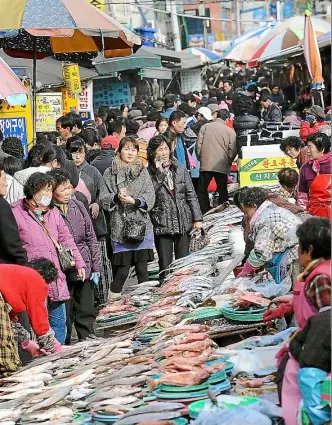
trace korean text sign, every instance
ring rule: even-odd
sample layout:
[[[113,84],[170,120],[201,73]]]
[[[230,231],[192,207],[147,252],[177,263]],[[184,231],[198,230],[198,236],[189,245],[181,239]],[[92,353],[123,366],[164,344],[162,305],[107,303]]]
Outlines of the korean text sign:
[[[278,183],[278,179],[277,175],[280,170],[287,167],[292,168],[297,168],[295,160],[285,156],[279,157],[260,158],[242,159],[240,161],[240,187],[246,186],[267,185],[276,184]]]

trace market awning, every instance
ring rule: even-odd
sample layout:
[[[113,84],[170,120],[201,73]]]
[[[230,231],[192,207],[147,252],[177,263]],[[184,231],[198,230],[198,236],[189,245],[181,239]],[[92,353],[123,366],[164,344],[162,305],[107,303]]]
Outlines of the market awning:
[[[183,69],[190,69],[200,67],[202,66],[202,64],[200,56],[193,55],[183,52],[178,52],[162,48],[144,46],[139,50],[142,51],[152,53],[156,55],[160,56],[161,59],[164,66],[172,68]]]
[[[37,81],[41,82],[45,86],[51,86],[58,87],[64,85],[62,73],[62,66],[61,62],[51,58],[46,58],[38,61],[37,72]],[[27,76],[32,77],[32,60],[20,58],[14,58],[5,54],[1,49],[0,52],[0,56],[12,69],[17,68],[26,68],[26,72]],[[95,70],[82,67],[79,67],[80,71],[80,77],[82,81],[90,79],[98,75]]]
[[[135,69],[162,68],[161,58],[157,55],[147,52],[143,49],[139,49],[135,54],[125,58],[121,58],[107,59],[103,57],[100,53],[97,58],[93,61],[93,65],[94,65],[99,75],[107,75],[111,73]]]

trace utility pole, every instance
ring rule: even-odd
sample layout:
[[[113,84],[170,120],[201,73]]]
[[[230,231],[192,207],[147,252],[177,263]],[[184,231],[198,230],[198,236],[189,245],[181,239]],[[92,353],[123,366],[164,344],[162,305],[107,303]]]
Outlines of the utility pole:
[[[182,50],[179,25],[178,20],[176,5],[175,0],[170,0],[171,18],[171,23],[173,36],[175,51],[182,51]]]
[[[282,1],[278,0],[277,3],[277,22],[280,22],[282,18],[281,2]]]
[[[203,44],[204,48],[207,48],[208,42],[207,24],[207,20],[203,20],[203,31],[204,37]],[[205,0],[200,0],[199,11],[199,16],[204,17],[205,17]]]
[[[241,30],[240,13],[239,4],[239,0],[234,0],[234,4],[235,10],[234,8],[235,16],[236,34],[237,37],[240,37],[241,35]]]

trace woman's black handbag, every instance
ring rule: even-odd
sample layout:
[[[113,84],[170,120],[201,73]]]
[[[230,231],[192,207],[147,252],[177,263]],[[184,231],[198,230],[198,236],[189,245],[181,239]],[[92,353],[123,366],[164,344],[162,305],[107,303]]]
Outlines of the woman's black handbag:
[[[124,214],[124,240],[129,243],[134,244],[139,244],[143,242],[145,236],[146,230],[146,222],[129,216],[125,213]]]

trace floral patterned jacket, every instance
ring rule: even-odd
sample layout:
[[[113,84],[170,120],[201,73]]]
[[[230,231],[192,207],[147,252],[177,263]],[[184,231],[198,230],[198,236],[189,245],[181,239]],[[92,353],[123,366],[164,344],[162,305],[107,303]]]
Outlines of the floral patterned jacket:
[[[257,267],[264,266],[268,261],[272,260],[273,255],[277,253],[281,253],[289,249],[289,263],[297,259],[297,251],[298,239],[296,235],[296,228],[301,224],[301,220],[292,213],[284,208],[279,207],[269,201],[265,201],[257,210],[250,222],[251,233],[250,238],[253,242],[254,246],[249,255],[249,261],[252,266]]]

